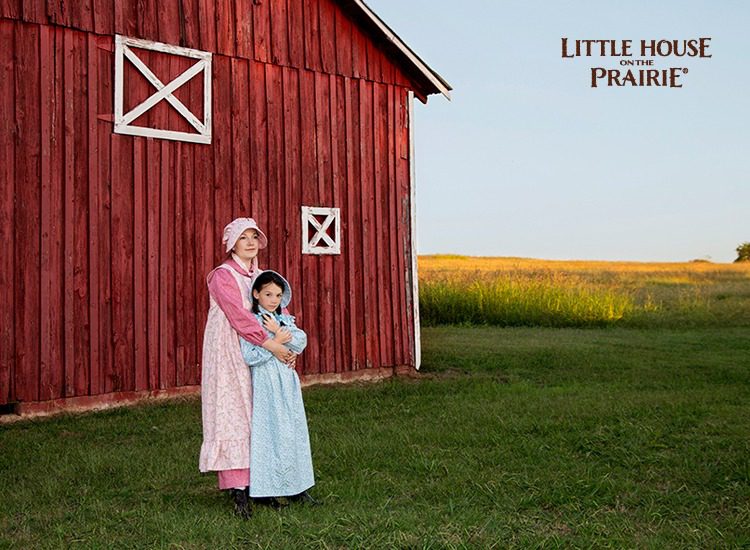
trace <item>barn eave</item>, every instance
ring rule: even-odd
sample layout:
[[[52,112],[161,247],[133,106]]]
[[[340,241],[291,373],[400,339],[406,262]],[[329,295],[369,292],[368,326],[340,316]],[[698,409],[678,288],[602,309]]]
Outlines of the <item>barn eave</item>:
[[[425,103],[428,95],[441,94],[450,101],[452,86],[433,69],[426,64],[363,0],[340,0],[342,4],[355,16],[378,36],[384,40],[389,49],[398,57],[407,73],[419,87],[414,91],[417,97]]]

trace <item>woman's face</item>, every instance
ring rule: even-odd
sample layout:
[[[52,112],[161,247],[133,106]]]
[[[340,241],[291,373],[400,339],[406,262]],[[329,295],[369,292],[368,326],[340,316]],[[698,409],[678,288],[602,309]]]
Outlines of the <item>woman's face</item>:
[[[241,234],[232,250],[243,262],[248,262],[257,256],[259,249],[259,237],[257,231],[254,229],[247,229]]]
[[[280,305],[283,293],[283,289],[273,282],[269,282],[258,290],[253,290],[253,295],[258,302],[259,305],[267,311],[272,312],[276,310]]]

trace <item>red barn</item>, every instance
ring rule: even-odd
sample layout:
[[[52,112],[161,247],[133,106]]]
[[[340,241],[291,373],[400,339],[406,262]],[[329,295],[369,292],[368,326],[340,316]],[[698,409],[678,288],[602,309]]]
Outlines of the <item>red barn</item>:
[[[296,293],[291,308],[310,336],[310,345],[297,365],[308,381],[385,376],[400,367],[419,367],[410,121],[413,94],[424,102],[429,94],[449,94],[450,86],[401,41],[361,0],[0,0],[0,302],[0,407],[6,412],[29,412],[97,404],[196,389],[199,383],[202,335],[208,303],[205,274],[222,259],[221,228],[236,216],[253,215],[267,234],[271,245],[259,257],[261,266],[277,269],[289,279]]]

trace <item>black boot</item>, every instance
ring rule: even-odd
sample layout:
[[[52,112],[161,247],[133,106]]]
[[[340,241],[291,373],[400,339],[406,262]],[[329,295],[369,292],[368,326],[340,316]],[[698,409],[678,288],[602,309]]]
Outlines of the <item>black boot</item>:
[[[286,499],[275,497],[256,497],[252,499],[256,504],[265,505],[275,509],[279,509],[284,507],[288,505]]]
[[[308,491],[304,491],[301,493],[288,497],[290,501],[314,506],[322,505],[322,501],[316,499],[309,494]]]
[[[231,489],[230,493],[233,500],[235,513],[242,519],[247,520],[251,518],[252,514],[252,504],[249,498],[247,488],[243,489]]]

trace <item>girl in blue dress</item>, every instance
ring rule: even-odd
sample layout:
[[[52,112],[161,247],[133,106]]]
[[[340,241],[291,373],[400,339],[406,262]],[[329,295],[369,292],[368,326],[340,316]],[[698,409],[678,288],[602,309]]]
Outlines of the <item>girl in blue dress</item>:
[[[241,339],[242,356],[252,370],[252,426],[250,442],[250,473],[249,496],[255,498],[283,497],[315,504],[315,500],[306,491],[314,485],[314,478],[307,424],[299,378],[296,371],[263,348]],[[307,337],[304,331],[295,326],[295,318],[284,311],[291,299],[291,289],[289,283],[278,273],[268,270],[258,275],[252,286],[252,311],[271,336],[289,333],[292,339],[285,344],[293,353],[300,354],[306,346]]]

